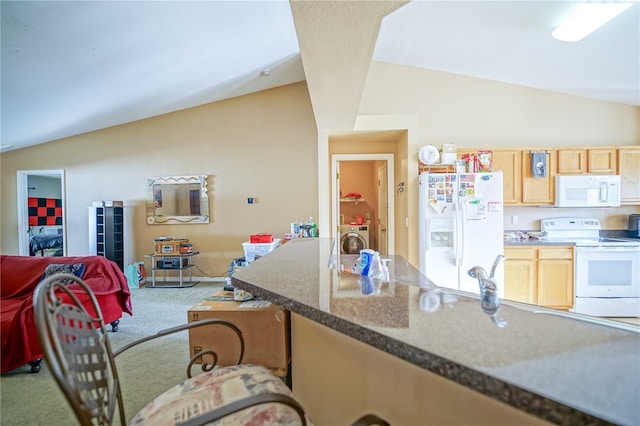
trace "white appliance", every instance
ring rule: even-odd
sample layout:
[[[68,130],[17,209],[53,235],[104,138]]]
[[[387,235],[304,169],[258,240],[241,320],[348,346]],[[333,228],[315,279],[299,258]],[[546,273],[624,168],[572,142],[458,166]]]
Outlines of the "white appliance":
[[[344,224],[340,226],[340,250],[341,254],[359,254],[360,250],[369,248],[369,225],[348,225]]]
[[[636,241],[600,237],[601,226],[598,219],[566,217],[545,219],[541,221],[541,231],[546,231],[548,241],[575,243],[574,254],[574,305],[573,312],[595,316],[618,317],[640,317],[640,242]]]
[[[584,174],[586,175],[556,176],[556,207],[615,207],[620,206],[620,175],[592,175]]]
[[[438,286],[461,290],[478,294],[479,290],[478,281],[468,275],[467,271],[475,266],[481,266],[489,273],[497,255],[504,254],[503,239],[503,177],[501,172],[491,173],[430,173],[426,172],[419,175],[419,253],[420,271]],[[502,263],[497,268],[494,276],[498,284],[498,297],[504,297],[504,269]]]

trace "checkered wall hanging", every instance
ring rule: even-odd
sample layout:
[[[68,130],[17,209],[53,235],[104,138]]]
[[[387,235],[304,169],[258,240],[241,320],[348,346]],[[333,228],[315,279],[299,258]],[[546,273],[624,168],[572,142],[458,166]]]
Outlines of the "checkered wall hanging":
[[[29,226],[47,226],[62,225],[62,199],[46,198],[28,197],[28,211],[29,217],[28,222]]]

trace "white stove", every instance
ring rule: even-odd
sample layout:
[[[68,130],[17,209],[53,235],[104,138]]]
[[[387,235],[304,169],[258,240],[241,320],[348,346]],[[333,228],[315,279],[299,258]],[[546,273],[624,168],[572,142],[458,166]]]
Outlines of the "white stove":
[[[621,239],[600,237],[601,226],[598,219],[566,217],[545,219],[541,221],[541,234],[545,233],[548,242],[563,242],[575,244],[574,253],[574,305],[573,312],[596,316],[619,317],[640,317],[640,242]]]
[[[545,232],[547,241],[575,243],[576,246],[640,246],[640,241],[634,241],[612,238],[600,237],[601,225],[599,219],[585,218],[561,217],[563,218],[553,218],[541,220],[541,232]]]

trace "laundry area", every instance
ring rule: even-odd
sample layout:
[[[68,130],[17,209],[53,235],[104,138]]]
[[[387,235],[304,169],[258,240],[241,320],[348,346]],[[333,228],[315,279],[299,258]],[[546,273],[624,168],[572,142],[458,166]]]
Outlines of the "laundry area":
[[[340,166],[340,248],[341,254],[359,254],[361,250],[369,248],[378,250],[377,226],[379,222],[378,205],[378,169],[383,161],[341,161]]]

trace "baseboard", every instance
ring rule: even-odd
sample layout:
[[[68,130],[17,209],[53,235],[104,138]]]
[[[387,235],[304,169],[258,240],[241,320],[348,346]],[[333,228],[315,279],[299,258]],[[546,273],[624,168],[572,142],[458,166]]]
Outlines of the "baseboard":
[[[227,277],[205,277],[195,276],[195,274],[192,278],[193,281],[206,282],[219,282],[222,284],[226,284],[226,281]],[[147,276],[146,281],[145,279],[145,284],[147,284],[150,286],[152,281],[150,276]]]
[[[222,282],[226,283],[226,281],[227,277],[207,277],[193,276],[193,279],[196,280],[196,279],[203,282]]]

